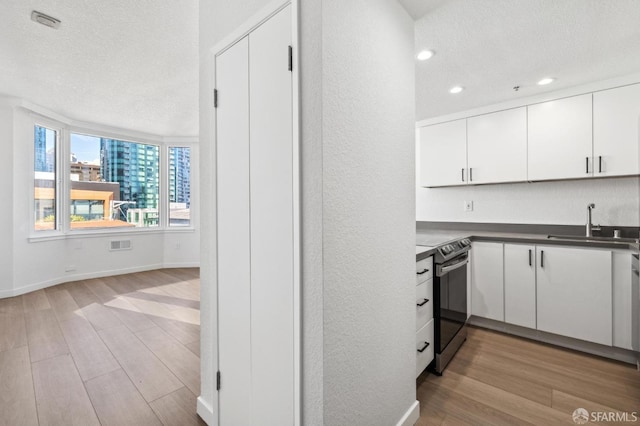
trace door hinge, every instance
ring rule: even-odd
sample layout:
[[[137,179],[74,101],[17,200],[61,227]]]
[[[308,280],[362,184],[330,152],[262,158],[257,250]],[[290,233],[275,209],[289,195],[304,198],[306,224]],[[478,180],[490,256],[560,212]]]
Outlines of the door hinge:
[[[221,388],[221,374],[219,370],[216,375],[216,390],[218,390],[218,392]]]
[[[292,46],[288,46],[288,70],[291,71],[293,70],[293,50]]]
[[[218,90],[216,89],[214,89],[214,108],[217,108],[218,106]]]

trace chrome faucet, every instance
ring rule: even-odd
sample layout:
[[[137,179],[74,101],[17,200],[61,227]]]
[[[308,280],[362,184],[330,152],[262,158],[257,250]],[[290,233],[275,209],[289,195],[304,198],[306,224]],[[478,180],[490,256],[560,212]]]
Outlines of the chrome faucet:
[[[593,231],[600,231],[601,229],[600,225],[593,226],[592,221],[592,211],[595,207],[595,203],[590,203],[587,207],[587,214],[586,233],[586,237],[592,237],[593,235]]]

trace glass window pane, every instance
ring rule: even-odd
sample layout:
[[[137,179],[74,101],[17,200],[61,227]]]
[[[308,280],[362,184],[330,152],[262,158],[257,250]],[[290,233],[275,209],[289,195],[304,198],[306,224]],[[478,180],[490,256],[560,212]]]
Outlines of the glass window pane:
[[[168,186],[169,204],[169,226],[190,226],[190,147],[169,147],[169,182]]]
[[[53,230],[57,229],[56,213],[56,163],[57,131],[36,125],[34,128],[34,205],[35,220],[34,227],[35,231],[46,230]]]
[[[158,226],[159,208],[159,146],[72,133],[70,139],[71,157],[70,161],[71,179],[71,187],[70,202],[78,207],[71,209],[71,229],[104,228],[148,227]],[[87,207],[79,208],[80,204]]]

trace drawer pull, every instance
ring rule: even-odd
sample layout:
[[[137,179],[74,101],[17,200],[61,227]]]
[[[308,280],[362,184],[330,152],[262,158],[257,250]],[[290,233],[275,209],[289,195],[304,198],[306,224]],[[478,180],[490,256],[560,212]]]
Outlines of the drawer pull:
[[[425,269],[420,272],[417,272],[417,275],[421,275],[429,271],[429,269]]]
[[[424,345],[421,349],[417,349],[418,352],[421,353],[423,352],[428,348],[429,344],[429,343],[425,341],[425,347]]]
[[[429,299],[423,299],[423,302],[419,303],[417,303],[417,306],[420,307],[424,305],[429,302]]]

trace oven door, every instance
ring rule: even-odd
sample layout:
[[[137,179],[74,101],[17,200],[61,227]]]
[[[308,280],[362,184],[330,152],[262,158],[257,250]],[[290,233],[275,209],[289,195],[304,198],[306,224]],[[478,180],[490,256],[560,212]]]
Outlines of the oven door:
[[[436,266],[436,278],[434,288],[434,297],[437,304],[435,315],[435,326],[436,330],[435,348],[437,353],[442,353],[466,322],[467,316],[467,265],[469,261],[468,252],[466,252],[442,264]]]

